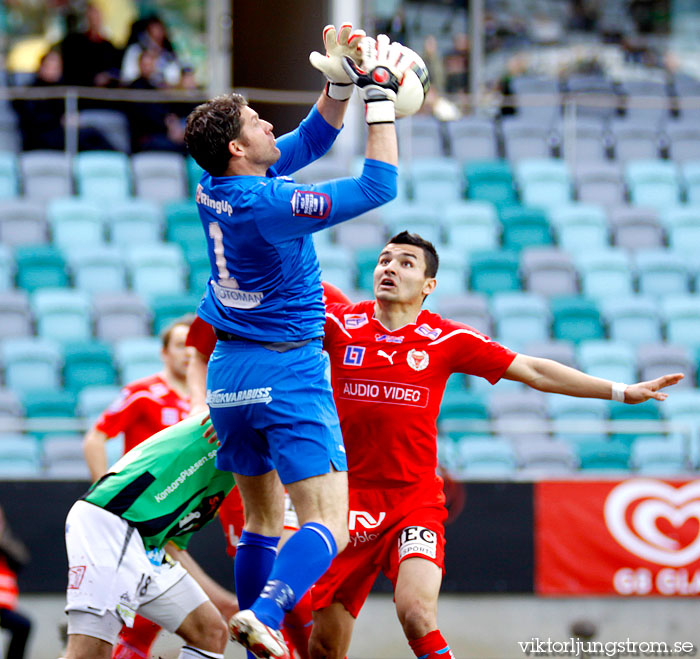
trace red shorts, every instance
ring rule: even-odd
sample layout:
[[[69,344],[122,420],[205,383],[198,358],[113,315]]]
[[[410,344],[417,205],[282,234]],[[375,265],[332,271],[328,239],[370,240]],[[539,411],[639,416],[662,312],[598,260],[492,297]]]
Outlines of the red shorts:
[[[399,565],[404,558],[421,557],[444,569],[444,522],[447,516],[442,480],[437,475],[434,483],[392,490],[351,490],[349,500],[350,543],[334,560],[327,572],[317,581],[312,590],[313,609],[318,610],[326,607],[335,601],[340,602],[354,617],[358,615],[380,570],[396,585]]]

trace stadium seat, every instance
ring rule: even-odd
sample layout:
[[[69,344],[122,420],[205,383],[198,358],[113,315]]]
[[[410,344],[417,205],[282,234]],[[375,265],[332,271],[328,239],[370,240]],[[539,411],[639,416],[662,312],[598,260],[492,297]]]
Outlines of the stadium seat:
[[[326,247],[317,247],[316,251],[321,269],[321,275],[322,279],[336,286],[344,291],[348,291],[354,288],[354,283],[356,279],[356,275],[354,267],[355,263],[352,251],[347,248],[339,246],[330,246]]]
[[[509,205],[517,203],[512,171],[510,165],[504,161],[494,160],[492,161],[474,161],[466,162],[464,167],[465,177],[467,181],[467,198],[474,200],[488,201],[496,205]]]
[[[141,245],[161,242],[163,234],[163,219],[160,205],[151,200],[143,199],[129,199],[110,203],[108,211],[108,220],[110,239],[113,244],[123,247],[128,247],[135,244]]]
[[[653,299],[639,295],[622,298],[606,298],[601,301],[601,307],[608,326],[610,339],[628,342],[633,345],[638,346],[644,343],[655,343],[661,341],[661,325],[658,307]]]
[[[560,476],[570,474],[575,471],[578,466],[578,459],[572,447],[563,441],[547,439],[516,442],[515,451],[519,469],[519,476],[536,478]]]
[[[629,463],[630,451],[628,446],[622,442],[612,441],[592,441],[588,442],[583,442],[577,445],[578,458],[581,470],[592,471],[602,471],[627,472],[629,468]]]
[[[637,272],[639,293],[659,299],[670,295],[682,295],[688,293],[690,281],[688,269],[685,262],[678,254],[665,249],[658,249],[654,250],[639,250],[634,256]]]
[[[357,274],[356,288],[363,291],[373,291],[373,276],[374,270],[377,265],[378,257],[378,251],[376,247],[368,247],[355,250],[355,266]]]
[[[569,172],[565,162],[557,159],[550,158],[546,159],[523,159],[515,165],[515,179],[520,190],[523,204],[536,207],[549,207],[568,203],[571,199],[571,182]]]
[[[79,125],[83,128],[91,128],[96,130],[107,140],[114,150],[125,153],[129,153],[131,149],[131,141],[128,121],[126,115],[122,112],[114,110],[104,109],[92,109],[79,111]]]
[[[544,120],[555,113],[561,103],[559,81],[554,77],[534,75],[515,75],[510,81],[511,93],[515,98],[516,116],[523,118]]]
[[[0,359],[4,367],[4,381],[6,386],[18,392],[22,392],[38,389],[60,389],[61,377],[62,358],[60,349],[56,343],[47,339],[31,337],[32,338],[10,338],[3,340],[0,346]]]
[[[118,246],[104,244],[102,245],[72,245],[64,250],[73,279],[76,288],[90,294],[114,291],[123,291],[127,289],[126,272],[126,264],[122,250]]]
[[[549,218],[555,234],[557,244],[566,251],[574,255],[582,251],[597,250],[609,247],[610,243],[606,213],[602,206],[582,203],[573,203],[568,205],[554,207],[550,209]]]
[[[165,237],[166,241],[179,244],[186,253],[189,248],[198,249],[204,252],[208,250],[204,231],[195,202],[188,200],[182,201],[170,202],[164,205],[165,225]]]
[[[120,374],[120,380],[122,385],[158,372],[162,371],[162,363],[160,358],[161,342],[157,337],[148,337],[122,339],[116,342],[114,348],[115,360],[118,366]]]
[[[15,264],[12,252],[8,246],[0,245],[0,291],[4,291],[14,287],[15,268]]]
[[[700,205],[700,158],[695,160],[684,163],[682,167],[682,174],[686,192],[686,199],[689,204]]]
[[[388,236],[380,214],[379,210],[371,210],[355,218],[350,222],[344,222],[336,225],[334,229],[335,243],[343,247],[355,250],[359,248],[371,247],[378,248],[383,245]]]
[[[57,248],[47,245],[28,246],[18,246],[15,252],[15,259],[17,266],[17,286],[30,292],[43,287],[49,288],[64,287],[69,284],[66,264],[61,252]]]
[[[379,209],[383,224],[386,226],[388,235],[392,236],[404,230],[416,233],[438,246],[443,242],[439,210],[434,203],[401,203],[395,202]]]
[[[117,375],[113,360],[110,344],[98,341],[85,341],[83,342],[66,344],[63,351],[64,359],[63,379],[65,388],[72,392],[77,393],[88,386],[113,386],[117,384]]]
[[[551,154],[551,147],[552,137],[549,122],[534,119],[514,117],[503,121],[501,128],[502,132],[505,156],[511,162],[532,158],[548,158]]]
[[[21,337],[32,335],[32,317],[27,293],[18,289],[0,290],[0,340],[8,338]]]
[[[513,391],[504,391],[494,390],[489,398],[488,407],[494,431],[500,434],[506,434],[517,442],[546,438],[548,430],[547,423],[546,398],[539,392],[528,388],[523,390]]]
[[[551,230],[544,211],[539,209],[521,206],[507,206],[499,209],[499,218],[502,224],[502,244],[505,249],[517,251],[524,248],[552,244]]]
[[[594,340],[581,342],[577,349],[578,355],[578,361],[582,370],[590,375],[618,382],[637,382],[637,369],[635,348],[626,341]]]
[[[681,163],[700,160],[700,130],[697,125],[697,121],[682,121],[680,122],[668,122],[665,126],[665,134],[668,141],[669,149],[669,155],[675,163]]]
[[[27,423],[27,431],[32,433],[36,437],[41,439],[48,434],[71,430],[74,424],[76,401],[75,394],[69,391],[50,389],[45,390],[37,389],[24,394],[22,402]]]
[[[41,473],[41,462],[39,441],[34,437],[17,433],[6,433],[0,442],[0,476],[3,480],[33,478],[39,477]]]
[[[651,80],[625,80],[622,84],[620,90],[624,97],[624,114],[626,119],[639,123],[644,122],[651,126],[657,125],[669,118],[670,104],[666,82]]]
[[[0,198],[11,198],[19,195],[19,187],[18,164],[16,153],[4,151],[0,153]]]
[[[684,373],[685,378],[674,386],[673,391],[682,388],[693,387],[695,383],[696,369],[693,359],[691,349],[685,346],[666,343],[656,343],[654,344],[641,344],[637,350],[637,362],[641,381],[647,381],[671,373]]]
[[[7,388],[0,387],[0,432],[4,434],[7,432],[17,430],[21,427],[23,415],[23,409],[18,394],[14,391]]]
[[[409,177],[413,200],[420,203],[434,204],[457,201],[464,196],[463,172],[458,161],[448,158],[427,158],[423,157],[410,163],[406,169]]]
[[[495,336],[497,340],[515,350],[532,342],[549,340],[551,317],[546,300],[541,296],[533,293],[515,292],[495,294],[491,301],[491,309],[495,325]]]
[[[574,343],[592,339],[599,339],[604,337],[604,331],[598,307],[593,301],[582,297],[562,297],[551,299],[550,304],[553,319],[552,326],[552,336],[556,339],[570,341]]]
[[[442,399],[438,421],[440,432],[454,439],[469,435],[484,433],[487,429],[482,425],[490,419],[484,397],[464,389],[459,391],[446,391]]]
[[[179,245],[163,243],[148,245],[134,245],[126,249],[126,256],[133,290],[146,297],[160,294],[185,293],[186,267],[182,250]]]
[[[400,158],[419,161],[420,159],[441,157],[445,155],[444,143],[445,139],[443,124],[433,116],[419,115],[414,115],[397,123],[397,132]]]
[[[461,161],[474,160],[490,160],[497,158],[497,143],[493,123],[490,119],[472,116],[468,116],[454,121],[447,122],[446,126],[451,155]]]
[[[622,163],[632,160],[655,159],[659,157],[659,135],[656,127],[645,122],[629,121],[612,121],[609,125],[614,147],[614,158]]]
[[[632,203],[638,206],[646,206],[655,208],[660,210],[678,204],[680,200],[680,192],[679,177],[676,164],[671,161],[656,160],[638,160],[628,161],[625,166],[625,177]]]
[[[459,480],[498,480],[512,478],[517,466],[517,460],[511,443],[506,440],[490,439],[481,440],[475,439],[469,439],[458,442],[456,449],[456,470],[453,476]]]
[[[50,479],[80,480],[91,481],[89,470],[83,454],[82,437],[78,435],[61,434],[54,436],[45,437],[42,442],[44,471],[43,475]]]
[[[153,333],[158,334],[173,321],[183,316],[194,314],[201,299],[201,294],[195,293],[190,294],[170,295],[160,295],[154,296],[151,300],[150,306],[154,314],[153,327]]]
[[[197,188],[199,184],[204,171],[196,162],[192,156],[188,155],[186,158],[186,167],[187,179],[188,197],[195,197]]]
[[[691,468],[682,443],[661,437],[642,437],[636,439],[631,447],[630,466],[639,476],[672,476],[689,472]]]
[[[690,455],[693,465],[696,466],[700,457],[700,446],[699,442],[700,436],[700,389],[686,389],[672,392],[662,405],[665,418],[672,423],[677,431],[690,438]]]
[[[660,218],[667,233],[670,248],[677,253],[700,253],[700,204],[696,205],[669,207],[661,212]]]
[[[102,412],[118,398],[120,394],[120,387],[111,385],[90,385],[83,388],[78,394],[78,400],[76,408],[77,414],[85,420],[88,424],[92,425]]]
[[[80,196],[87,198],[99,200],[119,200],[129,197],[131,188],[128,156],[124,153],[111,151],[90,151],[78,153],[74,158],[74,169],[77,191]]]
[[[638,435],[640,431],[644,432],[648,432],[650,427],[649,422],[656,422],[661,420],[661,411],[658,403],[654,400],[649,400],[644,403],[633,405],[615,401],[608,401],[611,422],[630,422],[632,425],[626,428],[618,428],[611,435],[611,440],[625,444],[629,447]],[[676,394],[683,393],[679,390]]]
[[[606,439],[605,423],[608,417],[608,406],[605,400],[581,398],[569,396],[554,395],[547,397],[547,410],[552,422],[553,429],[556,437],[573,445],[583,442],[592,441],[600,441]]]
[[[500,292],[521,290],[519,271],[519,261],[516,253],[505,251],[481,251],[472,253],[470,257],[470,290],[489,295]]]
[[[604,161],[607,157],[608,144],[607,133],[605,129],[605,122],[594,118],[577,117],[573,127],[561,121],[557,123],[558,132],[562,135],[561,146],[562,157],[568,162],[577,163],[591,163]]]
[[[614,248],[609,248],[598,250],[582,251],[576,255],[576,263],[581,282],[581,290],[585,296],[595,299],[601,299],[608,297],[628,296],[633,294],[633,265],[629,254],[625,250]]]
[[[47,205],[47,217],[51,231],[53,245],[63,248],[69,247],[79,242],[81,246],[94,245],[101,245],[105,240],[105,232],[103,212],[97,198],[89,199],[74,197],[52,199]]]
[[[109,293],[105,292],[95,297],[93,301],[93,314],[95,321],[95,336],[99,340],[111,343],[123,338],[150,336],[152,313],[140,295],[132,292],[119,292]]]
[[[614,245],[630,250],[663,247],[664,243],[664,231],[658,217],[658,212],[651,208],[631,207],[619,207],[611,210],[610,217],[611,230]]]
[[[21,146],[21,135],[16,114],[6,106],[0,114],[0,150],[4,151],[17,152]]]
[[[42,288],[33,293],[31,303],[36,319],[37,332],[38,336],[60,342],[77,341],[88,341],[91,337],[91,326],[90,303],[88,294],[74,289],[48,288]]]
[[[439,255],[439,275],[437,287],[431,295],[441,299],[447,296],[461,295],[466,293],[467,285],[467,275],[468,267],[464,252],[456,248],[441,248]]]
[[[38,150],[25,152],[20,155],[20,167],[25,198],[39,202],[44,202],[54,198],[63,198],[71,195],[73,191],[71,165],[70,157],[63,151]]]
[[[598,73],[577,73],[569,74],[564,84],[564,88],[568,93],[568,100],[575,105],[576,116],[592,119],[609,120],[614,114],[619,104],[619,94],[615,84],[610,78]],[[594,102],[587,102],[590,97],[594,98]]]
[[[501,228],[494,206],[488,201],[463,201],[450,203],[442,207],[441,216],[447,239],[448,244],[466,251],[488,250],[498,248]]]
[[[463,323],[487,335],[491,333],[491,317],[489,313],[487,301],[484,295],[477,293],[467,293],[460,295],[448,296],[440,299],[439,304],[439,310],[441,315],[452,320]]]
[[[188,290],[193,293],[202,293],[211,275],[211,266],[207,252],[197,248],[191,248],[184,252],[188,268]]]
[[[662,317],[665,325],[667,340],[672,343],[693,348],[700,347],[700,304],[696,295],[683,295],[681,296],[668,296],[661,300]]]
[[[523,250],[521,257],[521,270],[526,290],[548,297],[574,295],[578,293],[577,274],[570,256],[567,252],[556,248],[538,247],[532,247]]]
[[[174,201],[184,199],[187,193],[187,179],[184,157],[176,153],[160,152],[140,152],[131,157],[134,180],[135,193],[137,197],[158,202]]]
[[[577,198],[580,202],[600,205],[607,209],[618,206],[625,202],[625,189],[620,167],[612,163],[596,162],[598,163],[577,163],[574,170]]]
[[[0,199],[0,244],[10,247],[25,245],[35,245],[47,242],[48,234],[46,219],[43,205],[39,202],[22,198],[15,199]]]

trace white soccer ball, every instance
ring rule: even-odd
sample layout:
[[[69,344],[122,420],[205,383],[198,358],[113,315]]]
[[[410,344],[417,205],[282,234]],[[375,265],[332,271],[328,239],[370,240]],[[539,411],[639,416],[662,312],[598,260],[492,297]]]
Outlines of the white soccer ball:
[[[407,47],[403,46],[404,56],[410,58],[412,61],[410,68],[406,71],[400,85],[395,106],[396,117],[399,118],[410,116],[418,112],[421,108],[424,102],[430,87],[430,83],[428,69],[421,57],[414,51]]]

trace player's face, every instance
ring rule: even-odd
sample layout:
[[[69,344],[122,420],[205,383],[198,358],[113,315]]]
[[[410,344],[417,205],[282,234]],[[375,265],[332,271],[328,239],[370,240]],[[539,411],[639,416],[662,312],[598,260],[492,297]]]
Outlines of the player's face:
[[[426,277],[425,271],[426,265],[423,250],[419,247],[412,245],[390,243],[384,247],[374,271],[374,293],[377,300],[389,302],[410,303],[421,304],[425,295],[430,293],[434,287],[434,279]]]
[[[169,342],[162,352],[163,361],[166,367],[177,379],[185,379],[186,372],[190,357],[190,353],[185,344],[188,331],[188,327],[184,325],[176,325],[171,332]]]
[[[241,110],[241,131],[239,139],[241,145],[244,149],[246,158],[253,164],[262,166],[266,169],[275,163],[280,158],[280,150],[276,147],[272,124],[260,118],[257,113],[248,106],[243,106]]]

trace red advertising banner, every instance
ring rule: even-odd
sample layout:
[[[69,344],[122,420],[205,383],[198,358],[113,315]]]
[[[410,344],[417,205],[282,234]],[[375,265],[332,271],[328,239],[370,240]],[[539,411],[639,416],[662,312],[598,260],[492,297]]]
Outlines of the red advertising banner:
[[[535,520],[535,592],[546,595],[605,594],[645,596],[695,596],[700,594],[700,481],[686,482],[635,478],[622,481],[557,481],[536,483],[534,492]]]

